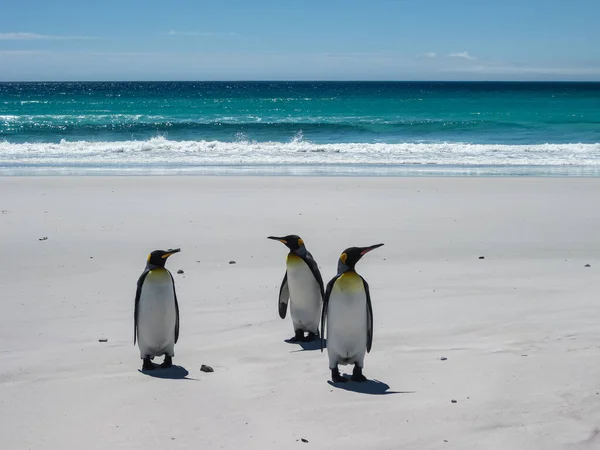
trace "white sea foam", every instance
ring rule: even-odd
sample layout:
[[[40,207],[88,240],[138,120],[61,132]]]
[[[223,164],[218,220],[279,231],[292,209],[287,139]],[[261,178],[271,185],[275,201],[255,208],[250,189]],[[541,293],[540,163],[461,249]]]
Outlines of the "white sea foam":
[[[265,165],[312,165],[325,166],[348,165],[364,166],[385,165],[454,165],[467,167],[480,166],[586,166],[600,169],[600,143],[590,144],[495,145],[460,143],[404,143],[398,144],[376,143],[372,144],[356,143],[317,144],[305,141],[298,135],[290,143],[249,141],[243,134],[234,142],[208,141],[175,141],[160,137],[142,141],[96,142],[88,141],[62,141],[58,143],[17,143],[0,142],[0,167],[37,166],[64,167],[72,166],[121,167],[147,165],[169,168],[174,166]]]

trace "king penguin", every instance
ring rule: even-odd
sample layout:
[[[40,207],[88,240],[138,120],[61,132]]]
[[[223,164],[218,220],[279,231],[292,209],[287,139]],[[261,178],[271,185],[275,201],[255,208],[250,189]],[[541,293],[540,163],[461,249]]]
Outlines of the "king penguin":
[[[171,367],[174,354],[174,344],[178,341],[179,331],[179,310],[173,276],[164,266],[168,257],[181,251],[179,249],[155,250],[148,256],[146,268],[138,279],[135,301],[134,316],[134,345],[138,341],[140,356],[143,361],[142,370],[153,370],[154,366],[151,361],[154,357],[164,355],[164,361],[159,367],[164,368]]]
[[[373,338],[373,314],[368,282],[355,271],[355,265],[365,254],[383,245],[377,244],[369,247],[352,247],[345,250],[339,257],[337,275],[328,283],[325,294],[321,319],[321,352],[324,347],[325,332],[327,328],[327,348],[331,373],[333,382],[344,382],[348,380],[340,375],[338,365],[355,364],[351,380],[361,382],[368,381],[362,373],[364,362],[365,353],[370,352]]]
[[[282,319],[286,317],[288,301],[290,302],[290,309],[295,335],[288,342],[312,341],[319,335],[318,326],[324,290],[323,280],[317,264],[311,254],[306,248],[303,240],[298,235],[289,235],[282,237],[269,236],[268,238],[279,241],[286,245],[290,251],[287,256],[286,263],[286,270],[280,290],[278,306],[279,314]],[[304,332],[309,332],[305,338]]]

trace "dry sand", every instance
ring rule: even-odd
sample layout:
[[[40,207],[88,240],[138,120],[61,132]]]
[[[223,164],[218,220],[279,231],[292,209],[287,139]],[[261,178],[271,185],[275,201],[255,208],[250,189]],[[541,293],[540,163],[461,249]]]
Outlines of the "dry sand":
[[[46,177],[0,178],[0,287],[0,444],[6,450],[179,449],[275,449],[302,448],[337,449],[600,449],[600,209],[598,205],[600,179],[434,178],[183,177]],[[267,235],[300,234],[319,264],[326,282],[334,275],[337,259],[343,248],[384,242],[385,246],[365,256],[356,268],[371,284],[375,322],[374,344],[365,365],[366,384],[350,384],[343,389],[330,385],[326,354],[283,341],[293,335],[290,318],[278,319],[277,296],[284,270],[285,246],[266,239]],[[140,373],[141,361],[133,342],[133,304],[135,285],[150,250],[180,246],[183,251],[167,261],[176,279],[181,312],[181,334],[174,361],[180,367],[151,376]],[[215,373],[200,372],[202,363],[214,367]]]

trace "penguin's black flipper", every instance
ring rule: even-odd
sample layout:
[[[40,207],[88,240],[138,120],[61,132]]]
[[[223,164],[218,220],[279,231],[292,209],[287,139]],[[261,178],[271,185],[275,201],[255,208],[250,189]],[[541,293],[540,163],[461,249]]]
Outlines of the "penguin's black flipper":
[[[290,295],[289,293],[289,289],[287,277],[287,272],[286,270],[281,286],[279,295],[278,308],[281,319],[285,319],[287,311],[287,307]]]
[[[327,313],[328,303],[333,287],[335,283],[340,276],[341,275],[337,275],[330,280],[327,286],[324,297],[323,302],[321,317],[321,329],[320,338],[321,348],[321,352],[323,352],[325,339],[325,326]]]
[[[173,285],[173,289],[175,308],[176,314],[175,335],[175,337],[174,342],[177,343],[179,335],[180,320],[178,302],[176,292],[174,279],[171,273],[169,271],[169,274],[171,277]]]
[[[373,314],[369,286],[366,280],[361,276],[364,286],[366,295],[367,311],[367,352],[370,352],[372,346],[373,336]]]
[[[149,271],[145,270],[138,279],[137,284],[136,294],[134,306],[134,346],[136,343],[137,334],[138,312],[138,306],[141,295],[142,287],[144,281]]]
[[[308,266],[319,285],[321,293],[321,297],[324,298],[324,285],[320,271],[316,262],[312,256],[312,254],[307,250],[305,254],[302,258]]]

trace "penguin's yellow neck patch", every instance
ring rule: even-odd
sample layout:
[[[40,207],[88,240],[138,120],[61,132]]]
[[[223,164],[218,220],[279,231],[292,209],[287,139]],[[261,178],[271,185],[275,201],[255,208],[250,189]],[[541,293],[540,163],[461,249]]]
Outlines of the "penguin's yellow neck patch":
[[[155,268],[157,269],[150,270],[147,276],[154,280],[165,279],[170,278],[168,271],[164,268]]]
[[[361,277],[353,271],[346,272],[340,276],[335,284],[340,290],[350,292],[356,292],[365,289]]]
[[[302,260],[303,259],[294,253],[288,253],[287,258],[286,257],[287,264],[294,265],[299,264],[304,261]]]

